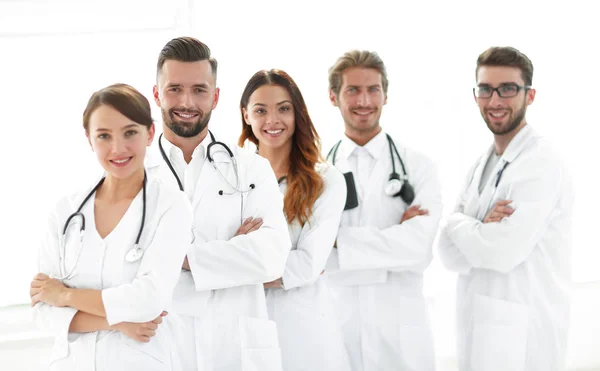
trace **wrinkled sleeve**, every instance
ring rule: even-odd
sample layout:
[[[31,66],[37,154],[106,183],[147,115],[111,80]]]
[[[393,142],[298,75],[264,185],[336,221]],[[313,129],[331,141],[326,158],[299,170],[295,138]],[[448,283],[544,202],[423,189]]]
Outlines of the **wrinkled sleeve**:
[[[66,344],[68,340],[69,328],[72,320],[78,310],[70,307],[56,307],[39,301],[32,309],[33,318],[38,327],[44,331],[51,333],[55,338],[56,343],[62,344]],[[38,251],[38,272],[46,274],[52,277],[60,277],[62,274],[60,267],[59,240],[59,229],[61,228],[58,214],[58,205],[56,210],[49,215],[47,229],[43,240]]]
[[[334,243],[339,226],[346,199],[346,189],[344,177],[337,169],[330,167],[326,173],[324,191],[315,203],[310,221],[303,226],[297,245],[297,249],[291,251],[288,257],[283,277],[284,288],[287,290],[313,283],[319,278],[326,264]]]
[[[197,230],[195,241],[187,255],[196,291],[203,291],[265,283],[279,278],[283,275],[286,260],[290,250],[291,246],[287,223],[283,211],[283,197],[279,189],[277,181],[268,161],[262,159],[253,163],[252,173],[256,178],[254,190],[248,193],[248,204],[256,205],[263,223],[259,229],[248,234],[236,236],[228,240],[211,240]]]
[[[436,168],[433,162],[424,158],[419,161],[419,165],[415,170],[415,175],[411,182],[415,190],[416,197],[412,205],[419,205],[430,212],[428,216],[418,216],[401,223],[398,219],[398,224],[382,229],[374,227],[340,227],[337,242],[340,270],[345,271],[384,268],[421,272],[425,270],[431,261],[432,257],[432,247],[442,210],[441,192]]]
[[[518,177],[509,186],[506,199],[511,200],[514,211],[512,215],[504,219],[499,223],[485,223],[459,212],[452,214],[448,219],[446,230],[447,236],[473,267],[493,270],[503,273],[509,272],[524,261],[530,254],[545,231],[547,222],[554,210],[559,198],[563,174],[561,167],[552,161],[533,161],[528,164],[521,164],[524,168],[528,169],[526,173],[521,171]]]

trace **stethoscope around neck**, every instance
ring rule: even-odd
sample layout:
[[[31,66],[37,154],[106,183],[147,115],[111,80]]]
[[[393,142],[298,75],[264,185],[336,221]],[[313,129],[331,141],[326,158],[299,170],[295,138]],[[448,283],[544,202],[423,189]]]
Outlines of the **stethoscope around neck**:
[[[390,136],[386,133],[392,165],[392,172],[384,189],[385,195],[392,197],[400,197],[406,204],[410,205],[414,201],[415,195],[414,189],[408,180],[409,178],[407,174],[405,166],[394,142]],[[354,179],[351,172],[344,174],[347,186],[347,200],[344,210],[349,210],[358,206],[358,201]],[[332,163],[335,167],[337,153],[342,141],[340,140],[332,148],[327,155],[327,159],[332,158]],[[402,175],[396,172],[394,152],[399,161],[402,169]]]
[[[83,247],[83,236],[85,232],[85,217],[81,210],[87,202],[104,182],[106,178],[104,176],[84,199],[78,208],[77,211],[70,215],[65,222],[60,240],[61,247],[60,256],[61,277],[55,277],[60,280],[65,280],[72,279],[76,274],[76,269]],[[80,234],[80,243],[75,262],[70,270],[67,274],[66,263],[66,233],[71,221],[78,217],[81,219]],[[144,228],[146,213],[146,190],[147,178],[144,170],[144,177],[142,190],[143,198],[142,218],[138,233],[134,245],[125,255],[125,260],[129,262],[134,262],[140,259],[144,255],[144,250],[138,245]]]
[[[208,131],[211,138],[211,142],[207,147],[206,152],[206,156],[213,168],[220,176],[234,191],[232,192],[227,192],[222,189],[218,191],[218,195],[231,195],[237,193],[247,193],[254,189],[255,189],[255,184],[251,183],[247,189],[242,189],[241,187],[238,169],[237,161],[230,148],[224,143],[216,140],[212,132]],[[225,149],[232,163],[236,180],[236,185],[232,184],[222,173],[217,167],[210,151],[216,146],[220,146]],[[159,138],[159,148],[162,157],[168,166],[171,172],[175,178],[181,191],[184,191],[183,183],[181,181],[168,157],[165,152],[161,142],[163,135],[162,132]]]

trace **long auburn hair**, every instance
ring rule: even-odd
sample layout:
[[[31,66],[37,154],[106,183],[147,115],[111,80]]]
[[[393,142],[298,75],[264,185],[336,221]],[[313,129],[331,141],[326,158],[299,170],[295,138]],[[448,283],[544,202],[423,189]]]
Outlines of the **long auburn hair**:
[[[250,125],[246,124],[244,117],[244,111],[247,107],[251,96],[255,90],[264,85],[274,85],[282,87],[290,94],[294,110],[295,130],[291,140],[293,141],[290,156],[289,170],[286,178],[288,185],[284,200],[284,212],[289,224],[297,218],[302,226],[307,222],[312,214],[312,207],[323,191],[324,183],[322,178],[315,168],[317,163],[323,161],[321,154],[321,141],[310,117],[303,97],[298,87],[292,78],[284,71],[276,69],[258,71],[249,80],[243,92],[240,102],[240,110],[242,117],[242,131],[238,141],[239,146],[243,146],[247,139],[258,146],[259,142],[254,134]]]

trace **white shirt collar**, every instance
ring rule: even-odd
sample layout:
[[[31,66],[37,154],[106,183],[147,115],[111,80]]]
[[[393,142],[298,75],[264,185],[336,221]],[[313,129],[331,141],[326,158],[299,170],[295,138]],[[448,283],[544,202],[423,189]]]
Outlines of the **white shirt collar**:
[[[163,135],[160,139],[162,139],[160,144],[161,144],[163,148],[166,155],[171,159],[175,158],[183,161],[183,151],[178,147],[173,144]],[[209,131],[206,136],[198,146],[194,150],[192,154],[192,159],[197,158],[204,159],[206,154],[206,150],[208,146],[212,141],[211,135]]]
[[[343,155],[348,159],[357,148],[362,148],[368,152],[373,158],[377,160],[381,155],[383,151],[387,145],[387,141],[385,132],[382,129],[379,133],[363,146],[360,146],[353,141],[345,135],[342,139]]]

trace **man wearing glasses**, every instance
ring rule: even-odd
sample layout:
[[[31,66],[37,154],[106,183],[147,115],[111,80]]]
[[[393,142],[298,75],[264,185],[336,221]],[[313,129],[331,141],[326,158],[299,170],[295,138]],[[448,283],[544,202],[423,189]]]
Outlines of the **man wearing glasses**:
[[[455,210],[446,220],[440,233],[439,253],[445,267],[458,273],[457,308],[458,361],[460,370],[513,371],[563,371],[566,352],[570,299],[568,290],[570,279],[570,241],[573,195],[570,177],[558,154],[526,121],[526,108],[533,103],[536,93],[532,86],[533,66],[528,57],[512,47],[493,47],[482,53],[477,61],[474,97],[483,118],[494,137],[494,143],[470,170]]]

